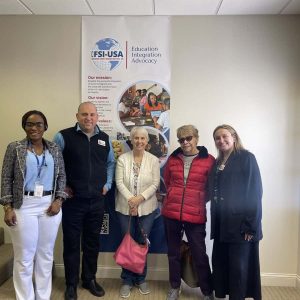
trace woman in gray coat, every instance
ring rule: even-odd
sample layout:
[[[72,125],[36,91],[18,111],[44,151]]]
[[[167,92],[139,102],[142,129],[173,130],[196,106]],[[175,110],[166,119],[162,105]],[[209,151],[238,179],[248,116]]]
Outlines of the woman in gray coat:
[[[26,113],[22,119],[22,126],[26,134],[26,139],[8,144],[3,163],[1,183],[1,198],[0,202],[3,206],[5,214],[4,221],[9,227],[14,250],[14,259],[13,280],[17,300],[49,300],[51,295],[53,251],[58,229],[61,219],[61,205],[66,195],[64,191],[66,179],[62,154],[56,144],[43,139],[43,135],[48,126],[46,118],[43,113],[34,110]],[[32,280],[33,274],[35,278],[35,286]]]

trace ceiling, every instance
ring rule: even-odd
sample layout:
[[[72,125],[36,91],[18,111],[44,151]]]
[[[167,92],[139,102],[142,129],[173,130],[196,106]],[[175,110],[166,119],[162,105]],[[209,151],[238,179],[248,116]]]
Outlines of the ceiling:
[[[277,15],[300,14],[300,0],[0,0],[0,15],[261,15]]]

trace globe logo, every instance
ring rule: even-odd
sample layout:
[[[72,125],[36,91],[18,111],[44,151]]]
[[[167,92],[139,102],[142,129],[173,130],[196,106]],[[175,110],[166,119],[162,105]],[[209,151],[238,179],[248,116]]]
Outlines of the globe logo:
[[[91,58],[96,67],[102,70],[107,71],[111,71],[119,66],[121,62],[122,62],[124,57],[122,49],[119,43],[114,39],[110,38],[100,39],[97,43],[96,41],[95,47],[91,52]]]

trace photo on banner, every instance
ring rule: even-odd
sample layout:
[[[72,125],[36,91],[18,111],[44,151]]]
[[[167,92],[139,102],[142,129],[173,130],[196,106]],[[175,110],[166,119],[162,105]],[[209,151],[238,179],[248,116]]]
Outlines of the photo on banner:
[[[170,111],[171,105],[170,82],[171,67],[170,60],[170,17],[133,17],[118,17],[82,17],[82,102],[91,101],[96,105],[99,116],[98,126],[110,136],[116,158],[132,148],[129,140],[130,130],[135,126],[144,126],[149,134],[149,142],[146,150],[159,158],[162,175],[164,165],[169,155],[170,121]],[[100,251],[107,252],[114,252],[121,241],[121,235],[115,209],[115,185],[108,194],[107,209],[104,219],[100,236]],[[159,204],[155,221],[150,237],[151,246],[150,253],[166,253],[166,245],[162,218],[160,214],[161,202],[166,191],[163,180],[161,175],[160,189],[157,193]]]

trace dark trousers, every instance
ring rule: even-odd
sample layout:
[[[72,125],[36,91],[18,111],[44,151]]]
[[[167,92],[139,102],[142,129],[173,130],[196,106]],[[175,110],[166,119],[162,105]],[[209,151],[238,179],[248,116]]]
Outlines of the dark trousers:
[[[150,214],[138,217],[139,216],[135,216],[131,218],[130,234],[135,241],[140,244],[144,244],[144,239],[141,233],[140,226],[141,226],[148,238],[149,237],[155,218],[156,213],[155,211]],[[147,261],[145,267],[142,274],[138,274],[124,268],[122,268],[121,277],[124,285],[125,284],[132,286],[135,284],[140,284],[145,282],[145,278],[147,273]],[[127,233],[130,215],[124,215],[118,212],[117,214],[121,228],[121,230],[123,237]]]
[[[215,239],[214,241],[212,258],[213,276],[216,297],[221,298],[225,298],[226,294],[229,294],[229,300],[243,300],[248,297],[257,300],[261,300],[261,292],[260,275],[258,242],[230,243],[223,243]]]
[[[184,229],[186,235],[189,243],[194,264],[198,277],[201,290],[204,295],[208,295],[212,293],[213,290],[212,285],[212,277],[208,257],[206,253],[205,237],[206,235],[206,224],[195,224],[187,222],[182,222],[164,217],[165,230],[166,234],[168,249],[169,271],[169,281],[172,288],[179,288],[181,284],[180,250],[181,234],[182,229]]]
[[[65,272],[66,285],[70,285],[77,286],[79,281],[80,259],[80,248],[82,251],[82,267],[81,278],[83,282],[88,282],[94,278],[97,270],[97,264],[99,249],[99,236],[102,224],[104,212],[104,197],[88,198],[75,197],[66,200],[63,204],[62,209],[62,218],[63,240],[64,249],[63,253]]]

